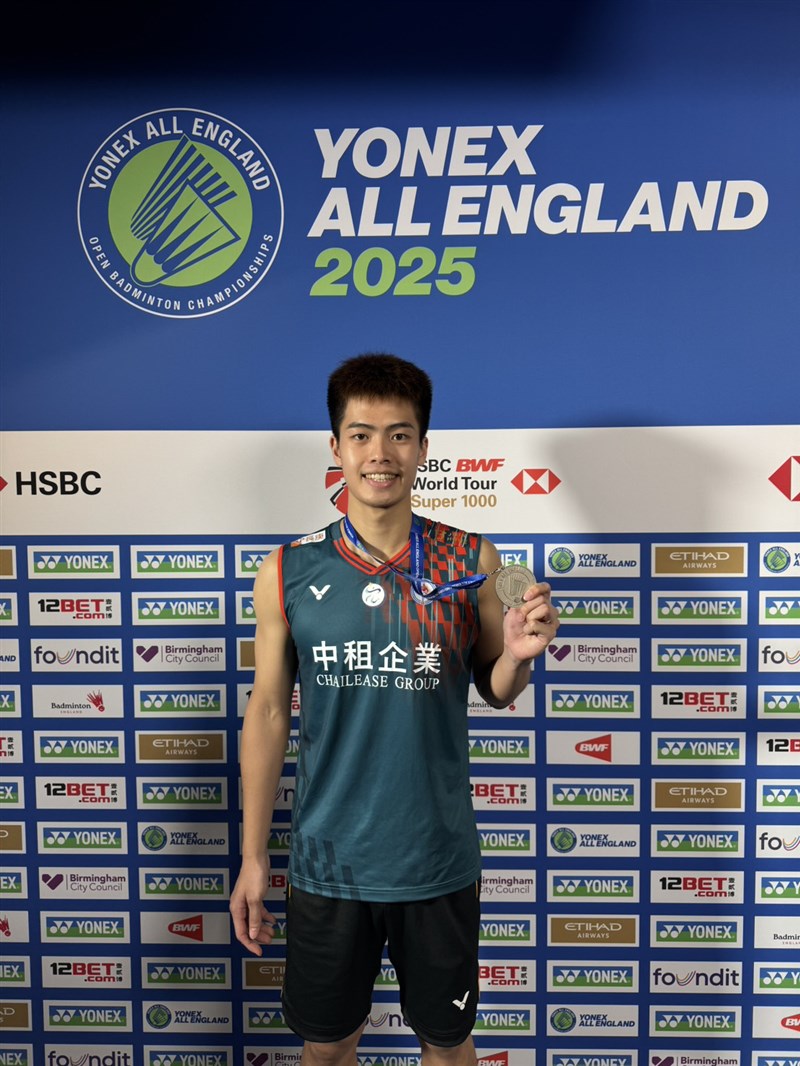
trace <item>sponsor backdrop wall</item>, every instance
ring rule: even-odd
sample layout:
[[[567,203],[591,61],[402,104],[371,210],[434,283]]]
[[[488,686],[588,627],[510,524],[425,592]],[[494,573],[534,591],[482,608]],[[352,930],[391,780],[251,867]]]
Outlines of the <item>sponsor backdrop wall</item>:
[[[295,716],[270,844],[276,945],[259,961],[232,944],[226,902],[239,855],[238,741],[253,665],[252,576],[274,546],[332,521],[346,508],[346,490],[327,453],[323,378],[342,357],[373,348],[395,351],[428,367],[438,392],[429,459],[413,490],[418,511],[493,536],[505,561],[523,561],[552,584],[564,624],[515,705],[498,713],[473,696],[469,707],[474,800],[485,864],[477,1043],[481,1060],[519,1066],[744,1066],[800,1062],[800,462],[797,282],[797,5],[765,3],[408,6],[380,17],[367,7],[290,13],[157,11],[119,31],[50,14],[8,62],[2,207],[5,281],[0,565],[2,809],[0,1065],[285,1066],[300,1056],[278,1004],[285,944],[284,895],[297,737]],[[360,1051],[361,1063],[416,1064],[415,1039],[401,1018],[395,972],[386,960]]]

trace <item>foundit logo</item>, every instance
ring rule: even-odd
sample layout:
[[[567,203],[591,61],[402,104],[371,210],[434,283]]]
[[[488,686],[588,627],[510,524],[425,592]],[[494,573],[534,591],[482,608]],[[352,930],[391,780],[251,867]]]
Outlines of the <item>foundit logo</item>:
[[[193,109],[177,108],[143,114],[118,128],[99,146],[84,172],[78,199],[79,234],[86,254],[99,278],[124,301],[149,313],[172,318],[202,317],[224,310],[250,294],[271,268],[280,243],[283,226],[283,199],[277,176],[264,150],[249,134],[224,117]]]

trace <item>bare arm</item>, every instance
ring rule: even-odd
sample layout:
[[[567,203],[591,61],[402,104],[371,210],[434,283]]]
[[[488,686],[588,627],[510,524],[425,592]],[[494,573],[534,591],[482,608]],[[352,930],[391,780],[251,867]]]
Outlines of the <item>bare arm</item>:
[[[280,607],[278,553],[273,553],[263,563],[255,581],[254,600],[257,623],[255,638],[255,678],[243,725],[240,757],[243,797],[242,867],[231,896],[230,907],[237,939],[253,954],[261,955],[263,945],[271,943],[274,918],[263,904],[268,887],[269,865],[267,850],[275,797],[284,763],[291,718],[291,701],[297,666],[294,646]]]
[[[532,660],[543,653],[555,635],[559,624],[557,610],[550,601],[550,586],[544,582],[532,585],[525,594],[525,603],[519,608],[504,609],[494,590],[496,577],[490,577],[479,590],[481,632],[475,650],[473,669],[475,683],[482,698],[492,706],[499,708],[508,706],[529,684]],[[499,553],[492,543],[483,539],[479,560],[479,570],[489,573],[500,565]]]

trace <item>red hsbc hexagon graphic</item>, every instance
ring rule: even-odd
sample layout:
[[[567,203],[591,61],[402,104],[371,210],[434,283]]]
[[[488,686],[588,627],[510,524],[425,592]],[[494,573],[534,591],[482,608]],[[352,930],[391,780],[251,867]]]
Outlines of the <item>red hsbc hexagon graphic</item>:
[[[800,502],[800,456],[791,456],[769,477],[769,481],[788,499],[793,502]]]
[[[325,481],[325,486],[327,490],[333,490],[329,496],[330,500],[342,514],[347,514],[348,504],[348,492],[346,484],[344,480],[343,472],[341,467],[331,466],[326,470]]]
[[[526,495],[537,494],[549,494],[561,483],[561,479],[548,468],[527,468],[522,470],[513,478],[511,483],[517,488],[519,492]]]

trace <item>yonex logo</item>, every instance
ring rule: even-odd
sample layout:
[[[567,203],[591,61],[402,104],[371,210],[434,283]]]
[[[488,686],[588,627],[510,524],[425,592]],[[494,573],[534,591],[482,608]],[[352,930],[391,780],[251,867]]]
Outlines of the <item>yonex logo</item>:
[[[797,806],[800,802],[800,788],[788,787],[762,786],[763,790],[763,799],[766,804],[786,806]]]
[[[277,1029],[286,1027],[281,1012],[276,1010],[268,1010],[257,1008],[250,1008],[248,1012],[248,1018],[251,1028],[264,1029]]]

